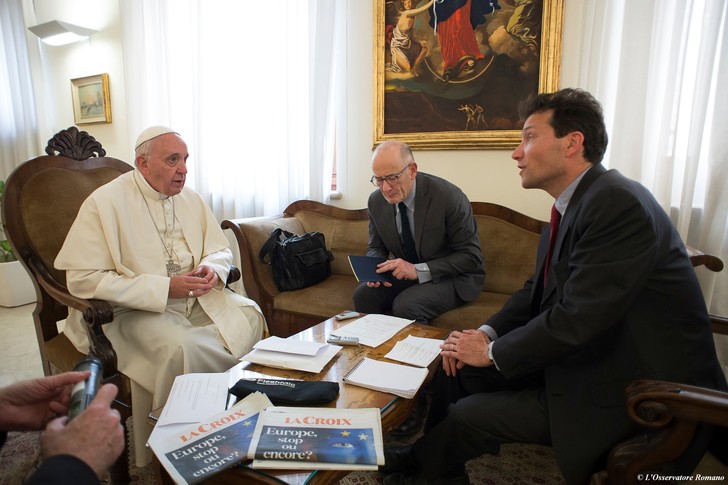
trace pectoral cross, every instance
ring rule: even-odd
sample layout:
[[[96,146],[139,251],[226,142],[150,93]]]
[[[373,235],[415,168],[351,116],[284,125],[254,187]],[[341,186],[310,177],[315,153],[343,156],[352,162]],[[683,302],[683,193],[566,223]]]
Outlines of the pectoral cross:
[[[167,273],[169,277],[176,276],[181,271],[181,267],[178,263],[174,263],[171,259],[167,261],[166,266]]]

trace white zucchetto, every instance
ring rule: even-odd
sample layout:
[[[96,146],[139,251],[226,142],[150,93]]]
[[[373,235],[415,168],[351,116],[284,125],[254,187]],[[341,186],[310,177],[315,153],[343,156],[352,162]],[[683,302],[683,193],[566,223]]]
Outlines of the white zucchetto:
[[[172,133],[179,135],[180,134],[173,129],[165,126],[153,126],[144,130],[137,138],[135,145],[135,150],[139,148],[140,145],[152,139],[165,134]]]

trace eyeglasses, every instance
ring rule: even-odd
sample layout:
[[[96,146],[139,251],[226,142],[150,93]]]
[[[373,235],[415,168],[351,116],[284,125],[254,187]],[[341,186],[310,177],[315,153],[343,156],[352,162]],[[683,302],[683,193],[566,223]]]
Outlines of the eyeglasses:
[[[398,185],[400,182],[399,178],[410,166],[412,164],[407,164],[401,171],[396,174],[392,175],[388,175],[383,177],[371,176],[370,182],[374,185],[380,188],[382,187],[385,181],[391,186]]]

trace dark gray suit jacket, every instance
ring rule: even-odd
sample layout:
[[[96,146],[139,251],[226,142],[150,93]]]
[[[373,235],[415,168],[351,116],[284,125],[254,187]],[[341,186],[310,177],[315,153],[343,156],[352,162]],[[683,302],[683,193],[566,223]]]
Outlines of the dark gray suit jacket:
[[[484,284],[485,272],[477,227],[469,200],[457,186],[441,178],[418,171],[416,180],[414,223],[415,243],[420,261],[428,264],[434,284],[452,278],[458,295],[463,301],[471,301],[478,297]],[[403,258],[404,254],[395,221],[395,206],[388,203],[379,190],[370,195],[368,203],[369,221],[369,240],[367,254],[371,256]]]
[[[575,191],[562,220],[546,287],[541,283],[549,230],[543,232],[537,258],[536,275],[504,305],[503,309],[486,322],[496,330],[498,338],[493,345],[494,359],[502,373],[508,378],[544,371],[552,440],[559,465],[568,482],[577,483],[588,481],[589,475],[603,466],[603,459],[613,445],[639,431],[627,416],[625,406],[625,387],[634,380],[642,378],[668,380],[720,389],[727,387],[717,360],[708,315],[696,275],[680,238],[666,214],[646,188],[613,170],[607,171],[598,163],[587,172]]]

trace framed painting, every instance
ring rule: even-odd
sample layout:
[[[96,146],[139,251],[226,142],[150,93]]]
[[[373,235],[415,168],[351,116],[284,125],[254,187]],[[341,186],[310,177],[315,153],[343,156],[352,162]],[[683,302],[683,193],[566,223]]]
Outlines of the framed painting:
[[[111,123],[111,110],[109,86],[109,77],[107,73],[75,79],[71,80],[72,99],[75,124],[79,125],[84,124],[107,123]]]
[[[559,88],[563,0],[375,0],[374,27],[375,70],[374,145],[390,139],[402,140],[415,149],[510,149],[518,146],[522,125],[518,113],[518,104],[533,94],[555,91]]]

